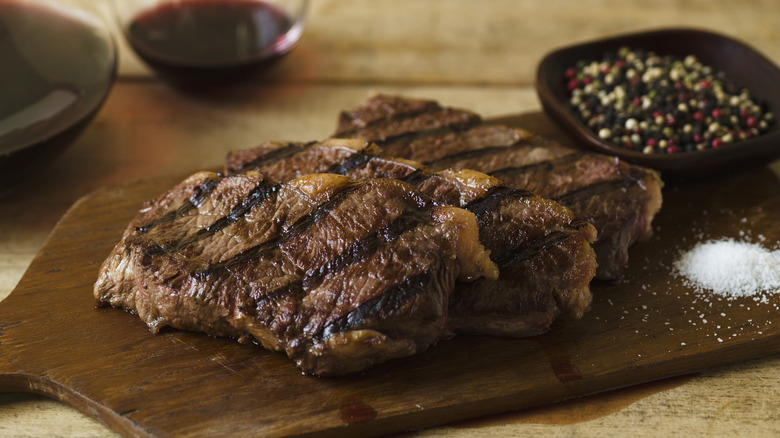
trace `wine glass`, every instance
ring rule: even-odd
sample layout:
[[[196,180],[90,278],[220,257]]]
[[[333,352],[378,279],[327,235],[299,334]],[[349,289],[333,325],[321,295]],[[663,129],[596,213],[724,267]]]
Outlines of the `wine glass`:
[[[0,109],[0,192],[8,189],[33,170],[40,170],[76,138],[96,114],[110,91],[116,75],[116,49],[109,29],[100,12],[91,1],[71,0],[0,0]]]
[[[265,0],[114,0],[112,4],[121,29],[130,46],[141,59],[162,78],[178,85],[201,85],[232,80],[265,68],[293,48],[303,32],[308,6],[308,0],[269,1]]]

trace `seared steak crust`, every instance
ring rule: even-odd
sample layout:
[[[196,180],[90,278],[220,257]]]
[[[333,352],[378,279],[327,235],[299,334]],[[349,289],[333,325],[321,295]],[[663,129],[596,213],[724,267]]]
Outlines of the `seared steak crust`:
[[[449,331],[517,336],[527,336],[544,332],[561,313],[579,318],[588,309],[591,299],[589,284],[595,274],[595,255],[590,245],[595,237],[595,229],[586,222],[576,219],[569,209],[525,190],[508,187],[495,178],[476,171],[452,169],[435,172],[416,162],[390,157],[375,145],[355,139],[332,139],[324,142],[300,144],[267,142],[257,147],[228,154],[225,171],[229,173],[255,169],[276,179],[287,180],[302,174],[325,172],[341,174],[355,179],[378,178],[395,178],[411,184],[438,205],[452,205],[464,208],[475,214],[479,225],[479,238],[500,270],[499,279],[480,279],[475,282],[457,284],[450,300],[448,327]]]
[[[224,177],[210,172],[199,172],[144,206],[128,226],[122,238],[103,265],[93,293],[99,302],[134,311],[155,333],[165,325],[261,343],[265,348],[284,351],[306,374],[331,375],[359,371],[380,362],[422,351],[441,338],[445,329],[449,297],[459,276],[463,280],[496,275],[496,270],[478,239],[475,215],[455,207],[439,207],[408,184],[392,179],[370,179],[359,182],[338,175],[312,175],[281,184],[254,171]]]
[[[639,240],[650,236],[652,219],[661,206],[661,180],[655,171],[626,163],[612,157],[575,151],[525,130],[484,123],[473,112],[442,107],[434,101],[380,95],[351,111],[341,113],[334,137],[350,136],[375,142],[390,154],[422,162],[435,170],[456,167],[474,169],[494,176],[510,186],[530,190],[541,196],[555,200],[573,210],[575,214],[593,224],[599,232],[594,245],[599,263],[597,279],[616,279],[620,277],[628,261],[628,247]],[[445,112],[449,117],[436,117]],[[459,118],[454,115],[459,112],[463,115]]]

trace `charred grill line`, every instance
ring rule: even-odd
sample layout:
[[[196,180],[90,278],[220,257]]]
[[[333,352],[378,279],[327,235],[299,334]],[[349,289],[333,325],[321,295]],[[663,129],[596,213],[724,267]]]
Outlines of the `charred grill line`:
[[[494,146],[486,145],[477,149],[468,150],[447,155],[438,159],[424,162],[424,164],[435,168],[441,168],[452,167],[459,161],[469,159],[474,159],[488,156],[507,151],[534,146],[528,139],[522,138],[512,144],[504,146]]]
[[[635,186],[636,182],[626,179],[622,179],[620,180],[606,180],[597,182],[571,190],[553,198],[552,199],[564,205],[572,205],[578,201],[596,196],[613,191],[626,189]]]
[[[217,186],[221,178],[219,175],[217,177],[206,180],[195,188],[193,193],[185,203],[177,209],[169,212],[141,226],[135,228],[135,232],[139,234],[144,234],[148,232],[153,228],[161,224],[174,221],[178,218],[183,216],[193,209],[198,207],[213,191]]]
[[[525,242],[521,245],[516,247],[497,256],[491,258],[500,271],[507,268],[513,263],[531,258],[548,249],[562,244],[567,240],[576,234],[562,231],[554,231],[546,235],[541,236],[529,242]]]
[[[410,184],[417,187],[418,186],[425,181],[433,177],[435,175],[430,172],[423,169],[418,168],[412,172],[401,179],[401,180]]]
[[[364,260],[378,251],[386,244],[394,241],[406,232],[427,220],[427,216],[417,211],[405,211],[405,212],[374,233],[355,242],[343,253],[302,278],[267,292],[261,297],[255,299],[259,302],[269,301],[274,302],[282,298],[294,295],[303,297],[307,291],[316,288],[327,275],[335,273],[354,263]],[[256,310],[244,307],[240,310],[247,314],[256,314]]]
[[[357,152],[346,159],[329,167],[324,173],[332,173],[342,175],[348,175],[351,171],[364,165],[376,157],[363,153]]]
[[[209,226],[198,230],[194,235],[175,243],[172,247],[168,247],[161,245],[157,245],[149,255],[165,253],[174,253],[203,239],[207,238],[229,226],[235,223],[263,202],[273,195],[277,194],[281,184],[277,182],[272,182],[265,179],[257,186],[239,203],[234,207],[228,215],[222,217]]]
[[[515,262],[530,258],[545,250],[562,243],[576,235],[576,233],[564,231],[555,231],[530,241],[524,242],[502,253],[491,253],[491,259],[500,270],[505,269]],[[506,186],[497,186],[487,196],[475,200],[463,207],[476,215],[479,224],[481,215],[490,213],[498,209],[502,201],[509,198],[521,199],[534,195],[530,192],[522,189],[516,189]],[[568,224],[578,230],[588,225],[585,221],[575,219]]]
[[[584,154],[578,152],[561,156],[556,158],[522,166],[502,168],[489,172],[490,175],[500,179],[503,177],[537,171],[551,172],[558,166],[574,163],[575,162],[584,156]]]
[[[463,208],[475,214],[479,221],[479,216],[496,210],[504,199],[510,198],[517,199],[522,199],[527,197],[534,196],[532,192],[522,189],[516,189],[506,186],[495,186],[486,196],[473,200],[463,207]]]
[[[280,246],[308,229],[322,218],[327,215],[360,186],[355,184],[350,184],[342,187],[327,201],[321,204],[313,211],[297,220],[284,234],[280,234],[272,239],[249,248],[234,256],[226,260],[216,263],[210,265],[205,269],[195,272],[194,276],[205,277],[215,272],[227,269],[231,267],[240,265],[258,258],[269,252],[280,248]]]
[[[424,130],[414,131],[407,131],[384,137],[380,139],[368,139],[381,147],[392,147],[392,144],[401,140],[407,140],[412,141],[424,138],[437,136],[447,134],[453,132],[459,132],[464,131],[481,123],[480,120],[469,119],[458,123],[453,123]]]
[[[372,299],[366,301],[342,316],[320,328],[317,333],[313,334],[313,339],[320,341],[336,333],[358,328],[363,321],[379,318],[385,309],[400,309],[405,301],[412,299],[419,295],[425,295],[430,283],[436,283],[431,273],[436,269],[432,269],[409,277],[385,290]]]
[[[200,206],[205,199],[207,199],[216,188],[221,180],[222,176],[218,174],[213,178],[209,179],[200,185],[195,187],[193,195],[189,198],[194,207]]]
[[[259,157],[245,163],[238,169],[231,173],[235,174],[240,173],[246,170],[274,163],[297,154],[305,150],[311,143],[304,144],[288,143],[286,146],[273,150]]]
[[[302,287],[299,279],[266,292],[261,297],[249,296],[244,306],[239,304],[238,308],[241,312],[252,317],[257,317],[259,314],[258,309],[269,303],[273,304],[284,298],[291,297],[302,297],[306,294]]]
[[[443,109],[435,102],[426,103],[424,107],[420,109],[394,113],[388,117],[382,117],[367,121],[364,125],[355,127],[345,131],[338,132],[337,135],[341,137],[351,137],[358,131],[369,128],[376,125],[391,122],[395,122],[416,117],[433,111],[439,111]],[[342,113],[341,117],[354,120],[356,118],[346,113]]]
[[[580,230],[589,225],[589,222],[585,220],[578,218],[572,219],[569,223],[570,226],[577,230]]]
[[[375,232],[355,242],[345,251],[307,275],[303,279],[303,288],[309,290],[317,286],[326,275],[340,271],[350,265],[364,260],[378,251],[386,244],[395,241],[404,233],[425,222],[428,218],[423,212],[412,210],[407,210]]]
[[[203,229],[199,230],[198,234],[208,235],[213,234],[222,230],[228,226],[235,223],[251,211],[257,206],[268,199],[272,196],[277,194],[281,184],[277,182],[272,182],[265,179],[257,186],[238,204],[233,208],[229,214],[219,219],[211,225]]]

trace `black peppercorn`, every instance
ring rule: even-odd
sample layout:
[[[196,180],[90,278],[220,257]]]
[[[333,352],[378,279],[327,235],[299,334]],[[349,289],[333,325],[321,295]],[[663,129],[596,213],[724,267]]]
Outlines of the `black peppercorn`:
[[[692,55],[684,57],[662,56],[640,48],[634,49],[623,47],[615,52],[606,53],[601,60],[581,60],[565,71],[565,79],[571,92],[570,106],[587,125],[602,139],[630,149],[641,150],[645,153],[669,153],[688,152],[718,147],[765,133],[774,122],[774,117],[767,104],[757,99],[746,89],[727,79],[722,71],[716,71],[700,62]]]

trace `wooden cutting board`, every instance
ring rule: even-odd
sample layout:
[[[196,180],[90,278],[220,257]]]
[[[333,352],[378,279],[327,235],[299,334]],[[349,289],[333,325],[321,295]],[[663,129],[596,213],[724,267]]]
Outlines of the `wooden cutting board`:
[[[281,436],[301,434],[316,436],[363,436],[419,428],[482,415],[523,408],[768,355],[780,352],[780,298],[771,295],[760,302],[750,298],[729,300],[694,292],[670,272],[677,253],[704,239],[727,237],[762,242],[771,248],[780,242],[780,180],[768,169],[762,168],[720,180],[665,189],[665,204],[656,221],[654,238],[631,249],[630,273],[620,284],[595,284],[593,309],[579,321],[559,321],[548,334],[524,340],[490,337],[462,337],[444,341],[421,355],[388,363],[358,375],[335,378],[304,377],[283,354],[174,329],[153,336],[136,316],[114,309],[95,309],[91,290],[100,265],[144,200],[153,198],[179,181],[179,177],[135,182],[104,188],[82,198],[64,215],[12,294],[0,304],[0,390],[37,392],[60,399],[127,436]]]

